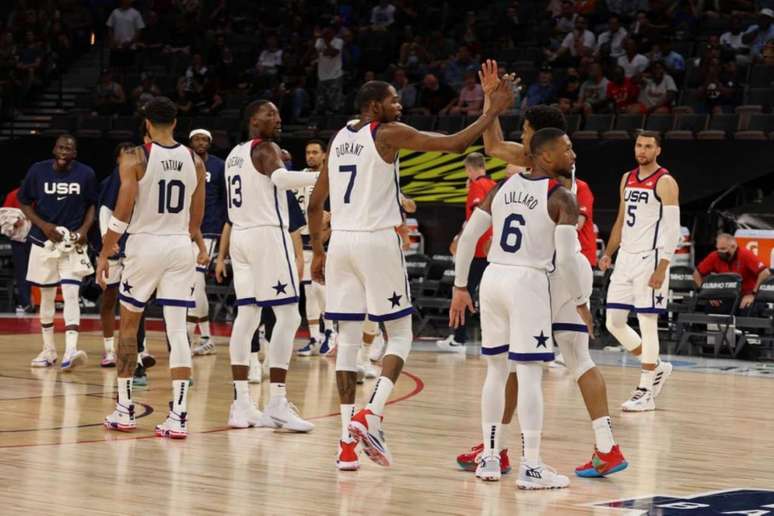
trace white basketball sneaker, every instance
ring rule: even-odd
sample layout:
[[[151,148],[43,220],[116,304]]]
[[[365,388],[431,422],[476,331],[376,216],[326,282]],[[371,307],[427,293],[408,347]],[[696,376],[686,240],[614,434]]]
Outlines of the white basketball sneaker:
[[[657,366],[655,370],[656,375],[653,382],[653,398],[658,397],[662,390],[666,381],[672,373],[673,367],[671,363],[660,361]]]
[[[57,355],[56,350],[52,349],[44,349],[32,360],[30,366],[33,367],[43,368],[52,366],[56,363],[57,359]]]
[[[517,487],[521,489],[531,490],[554,489],[564,488],[568,487],[570,483],[568,477],[558,473],[552,468],[544,464],[530,465],[522,461],[519,467],[519,472],[517,482]],[[499,469],[499,460],[497,463]]]
[[[214,342],[212,338],[203,337],[199,339],[200,344],[193,349],[193,356],[202,356],[216,354],[216,347]]]
[[[85,351],[80,350],[76,350],[69,353],[66,352],[64,356],[61,364],[61,368],[63,371],[67,371],[71,370],[77,366],[85,365],[87,361],[87,355]]]
[[[501,478],[501,466],[499,453],[493,451],[488,455],[482,456],[479,461],[475,474],[479,478],[486,481],[499,481]]]
[[[185,439],[187,436],[187,412],[177,413],[172,410],[172,402],[169,402],[170,410],[167,419],[162,423],[155,426],[155,435],[159,437],[164,437],[174,439]]]
[[[117,402],[114,412],[105,417],[104,424],[106,429],[126,432],[133,431],[136,427],[135,415],[134,411],[135,407],[134,405],[125,406]]]
[[[262,426],[276,428],[280,428],[296,432],[310,432],[314,427],[314,425],[302,419],[298,412],[297,408],[284,397],[274,397],[264,409],[262,421]]]
[[[655,410],[655,403],[653,393],[649,390],[639,387],[633,391],[631,398],[622,404],[622,410],[628,412],[642,412]]]
[[[444,339],[436,341],[436,344],[439,349],[446,352],[455,352],[464,353],[466,349],[465,344],[456,341],[453,334]]]
[[[258,358],[257,353],[251,353],[249,364],[248,382],[252,384],[260,384],[262,381],[262,364]]]
[[[261,426],[263,419],[263,415],[251,401],[247,402],[240,402],[234,401],[231,405],[229,413],[228,426],[232,428],[247,428]]]

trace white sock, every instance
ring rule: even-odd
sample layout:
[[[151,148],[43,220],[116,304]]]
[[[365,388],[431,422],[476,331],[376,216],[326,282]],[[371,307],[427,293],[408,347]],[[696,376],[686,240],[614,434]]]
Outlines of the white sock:
[[[201,321],[198,323],[200,332],[202,338],[208,339],[211,337],[209,320],[205,321]]]
[[[500,449],[500,445],[501,423],[482,423],[482,430],[484,437],[484,455],[487,456],[493,453],[499,453]]]
[[[104,345],[105,353],[113,353],[114,351],[114,337],[110,337],[108,338],[104,338]]]
[[[609,416],[598,418],[592,421],[592,428],[594,429],[596,449],[603,453],[609,453],[615,443],[612,432],[611,420]]]
[[[270,398],[287,398],[286,384],[284,383],[270,383]]]
[[[198,323],[192,322],[187,322],[186,325],[189,342],[192,342],[197,324]]]
[[[189,379],[185,379],[183,380],[173,380],[173,404],[172,409],[175,413],[180,414],[187,412],[187,399]]]
[[[133,379],[132,377],[126,378],[117,378],[118,398],[118,403],[126,407],[131,405]]]
[[[79,332],[75,330],[66,330],[65,335],[65,339],[66,345],[65,354],[77,351],[77,347]]]
[[[50,326],[51,327],[44,327],[40,330],[42,331],[43,345],[44,350],[49,350],[55,352],[55,348],[54,327]]]
[[[656,374],[655,370],[642,370],[640,379],[639,388],[645,389],[651,391],[653,388],[653,384]]]
[[[248,381],[244,380],[236,380],[233,382],[234,386],[234,400],[240,403],[246,403],[250,401],[249,394],[249,390]]]
[[[315,339],[315,341],[320,342],[321,340],[321,333],[319,327],[319,321],[314,323],[309,322],[309,328],[310,338]]]
[[[523,457],[526,463],[532,466],[537,465],[541,463],[540,456],[541,432],[522,432],[523,453]]]
[[[355,404],[340,404],[341,431],[341,437],[340,437],[342,441],[349,441],[351,438],[348,428],[351,418],[355,412]]]
[[[394,386],[393,382],[388,378],[384,376],[380,376],[374,388],[372,395],[366,408],[370,410],[373,414],[381,416],[384,410],[384,407]]]

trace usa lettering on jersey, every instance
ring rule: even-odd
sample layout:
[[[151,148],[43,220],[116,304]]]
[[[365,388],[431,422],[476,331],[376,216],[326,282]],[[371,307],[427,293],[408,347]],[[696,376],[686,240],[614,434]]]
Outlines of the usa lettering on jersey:
[[[67,195],[71,194],[80,195],[81,191],[81,187],[79,183],[71,183],[57,182],[53,183],[49,182],[44,182],[44,191],[46,194]]]

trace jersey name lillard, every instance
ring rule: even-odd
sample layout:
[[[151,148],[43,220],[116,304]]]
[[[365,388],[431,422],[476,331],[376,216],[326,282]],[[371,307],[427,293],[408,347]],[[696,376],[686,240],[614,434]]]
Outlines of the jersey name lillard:
[[[504,202],[505,206],[515,204],[522,205],[532,210],[536,208],[539,202],[537,198],[530,193],[522,191],[510,191],[503,193]]]

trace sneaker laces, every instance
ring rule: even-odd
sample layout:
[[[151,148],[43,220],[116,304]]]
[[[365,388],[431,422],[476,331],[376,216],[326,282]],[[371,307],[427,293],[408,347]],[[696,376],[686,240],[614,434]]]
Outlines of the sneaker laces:
[[[648,390],[641,387],[639,387],[633,391],[630,401],[637,401],[647,394]]]

